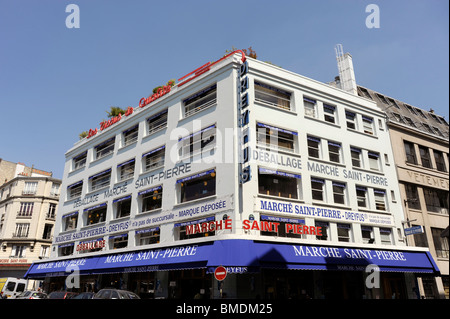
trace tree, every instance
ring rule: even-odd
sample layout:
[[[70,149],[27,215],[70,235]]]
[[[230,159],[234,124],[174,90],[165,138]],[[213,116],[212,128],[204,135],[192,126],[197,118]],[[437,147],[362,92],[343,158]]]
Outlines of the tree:
[[[108,118],[112,118],[119,115],[119,114],[123,114],[122,115],[126,113],[126,110],[119,108],[121,107],[111,106],[110,109],[110,111],[106,111],[107,115],[108,113]]]
[[[80,140],[86,137],[87,137],[88,133],[88,131],[84,131],[79,134],[79,138]]]

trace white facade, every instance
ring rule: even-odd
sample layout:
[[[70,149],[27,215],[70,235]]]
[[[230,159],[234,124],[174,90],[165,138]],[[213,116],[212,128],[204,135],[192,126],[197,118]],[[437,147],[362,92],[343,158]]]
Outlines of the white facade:
[[[249,162],[245,163],[251,170],[251,179],[243,184],[239,184],[239,157],[243,147],[239,137],[244,128],[238,128],[238,87],[240,79],[240,55],[235,55],[218,63],[210,70],[181,86],[181,81],[169,92],[144,107],[136,107],[133,112],[102,131],[77,143],[67,153],[52,254],[52,258],[94,255],[120,251],[146,249],[214,240],[235,238],[282,242],[390,249],[405,245],[402,227],[403,213],[391,146],[384,115],[374,102],[254,59],[248,59],[248,125]],[[263,235],[253,221],[268,220],[268,217],[298,219],[291,224],[324,227],[328,223],[327,236],[320,239],[313,233],[294,238],[275,233]],[[199,238],[180,239],[187,222],[214,217],[216,221],[224,220],[224,216],[232,219],[232,226]],[[183,184],[190,179],[203,181],[205,194],[186,195],[187,201],[181,200]],[[146,172],[147,157],[157,153],[163,145],[165,152],[164,165],[155,158]],[[149,133],[150,127],[165,122],[152,123],[160,113],[167,109],[167,123]],[[162,193],[161,208],[156,199],[143,210],[144,196],[158,197]],[[203,143],[201,156],[188,147],[195,142]],[[216,85],[216,98],[207,97],[202,101],[196,94],[210,95],[212,85]],[[120,216],[121,203],[130,204],[129,215]],[[150,245],[140,237],[147,233],[157,238]],[[287,186],[286,194],[277,194],[277,182]],[[192,101],[199,103],[200,109],[186,107]],[[138,125],[137,139],[129,130]],[[97,160],[98,154],[107,153],[109,148],[114,150]],[[207,183],[215,183],[215,191],[208,188]],[[105,240],[96,246],[85,243]],[[109,147],[101,144],[114,138]],[[280,230],[284,225],[282,219],[271,219],[281,223]],[[269,138],[278,133],[278,140]],[[82,180],[81,194],[77,187]],[[134,171],[130,168],[134,159]]]

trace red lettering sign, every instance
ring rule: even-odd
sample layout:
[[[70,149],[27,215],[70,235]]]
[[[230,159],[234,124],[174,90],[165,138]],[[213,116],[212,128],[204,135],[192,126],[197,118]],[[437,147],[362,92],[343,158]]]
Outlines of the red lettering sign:
[[[229,229],[227,230],[232,229],[232,219],[228,219],[224,221],[223,220],[213,221],[203,223],[199,224],[190,225],[186,226],[186,235],[190,235],[199,233],[203,233],[212,232],[216,230]]]
[[[158,89],[156,93],[152,95],[147,98],[142,98],[139,102],[139,107],[143,107],[158,99],[171,91],[171,87],[169,84]]]

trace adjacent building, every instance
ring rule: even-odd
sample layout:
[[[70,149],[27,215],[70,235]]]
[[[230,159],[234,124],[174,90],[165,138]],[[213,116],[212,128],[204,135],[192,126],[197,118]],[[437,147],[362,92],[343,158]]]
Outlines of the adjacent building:
[[[434,298],[449,298],[449,252],[448,235],[444,237],[443,232],[449,225],[449,124],[445,118],[437,114],[431,109],[427,110],[419,108],[364,87],[358,85],[358,94],[375,102],[386,113],[393,150],[394,160],[399,180],[401,200],[404,206],[405,213],[404,226],[411,233],[407,237],[407,244],[411,246],[428,247],[441,272],[440,277],[424,276],[418,278],[420,295],[427,299]]]
[[[28,167],[22,163],[14,163],[0,159],[0,172],[2,180],[0,187],[0,277],[23,277],[34,260],[50,258],[50,252],[52,241],[60,190],[61,180],[53,178],[52,173]]]
[[[374,101],[245,56],[240,50],[211,63],[207,63],[181,78],[174,84],[161,87],[153,95],[139,99],[139,105],[89,131],[89,135],[67,151],[50,260],[36,261],[29,269],[26,278],[46,279],[45,287],[49,290],[70,286],[74,275],[79,276],[79,290],[96,290],[105,286],[114,286],[134,291],[145,297],[219,298],[225,296],[238,298],[416,298],[416,276],[438,274],[439,270],[428,248],[408,246],[403,227],[404,207],[385,114]],[[225,266],[228,274],[224,281],[216,281],[213,273],[218,266]]]

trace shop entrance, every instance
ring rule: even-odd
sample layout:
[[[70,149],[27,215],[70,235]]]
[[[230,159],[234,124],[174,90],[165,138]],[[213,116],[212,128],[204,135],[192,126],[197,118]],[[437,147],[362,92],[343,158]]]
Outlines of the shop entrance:
[[[313,272],[311,271],[283,270],[275,269],[263,269],[262,279],[264,287],[264,299],[309,299],[313,298]]]
[[[388,273],[384,273],[382,276],[384,299],[407,299],[408,297],[406,291],[402,274]]]
[[[171,271],[169,273],[169,298],[182,299],[209,299],[211,295],[211,290],[212,284],[211,275],[206,273],[206,269],[185,269],[187,270]]]

